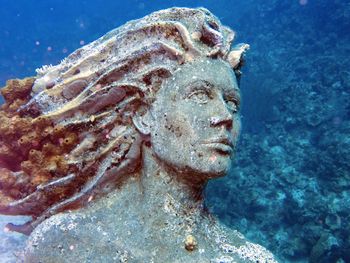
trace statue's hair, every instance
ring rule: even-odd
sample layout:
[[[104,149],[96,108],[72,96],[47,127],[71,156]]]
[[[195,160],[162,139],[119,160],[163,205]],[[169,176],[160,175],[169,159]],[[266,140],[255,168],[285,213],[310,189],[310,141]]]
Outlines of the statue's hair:
[[[1,169],[0,190],[1,194],[0,213],[12,215],[30,215],[34,220],[22,226],[8,225],[8,229],[28,234],[42,221],[54,214],[84,205],[97,195],[109,191],[107,186],[119,184],[126,175],[130,175],[138,171],[140,166],[140,150],[142,139],[132,123],[132,117],[135,113],[142,114],[142,109],[151,104],[162,84],[180,65],[202,57],[218,58],[229,61],[238,76],[241,63],[241,55],[248,46],[242,46],[235,50],[231,50],[231,44],[234,38],[234,32],[224,26],[206,9],[171,8],[154,13],[138,20],[132,21],[108,33],[99,39],[75,51],[56,66],[45,66],[38,70],[34,82],[10,81],[2,92],[7,102],[2,108],[0,130],[0,163]],[[9,94],[16,85],[26,91],[18,97]],[[12,154],[5,154],[4,147]]]

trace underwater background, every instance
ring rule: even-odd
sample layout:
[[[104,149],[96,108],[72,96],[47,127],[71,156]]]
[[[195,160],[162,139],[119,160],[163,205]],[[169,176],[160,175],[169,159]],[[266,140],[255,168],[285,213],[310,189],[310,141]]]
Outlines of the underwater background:
[[[241,88],[243,97],[242,118],[243,126],[232,175],[210,182],[206,192],[207,206],[223,223],[242,232],[247,238],[268,248],[283,262],[339,263],[350,262],[350,58],[350,2],[342,0],[213,0],[192,1],[88,0],[83,1],[45,0],[0,0],[0,87],[4,86],[7,79],[36,75],[35,69],[45,64],[56,64],[73,51],[132,19],[138,18],[160,9],[176,6],[189,7],[206,7],[218,17],[222,23],[234,29],[237,34],[235,43],[246,42],[252,47],[248,52],[241,82]],[[16,253],[24,246],[25,236],[0,231],[0,262],[16,262]],[[0,216],[1,230],[7,222],[23,222],[27,218],[19,217]]]

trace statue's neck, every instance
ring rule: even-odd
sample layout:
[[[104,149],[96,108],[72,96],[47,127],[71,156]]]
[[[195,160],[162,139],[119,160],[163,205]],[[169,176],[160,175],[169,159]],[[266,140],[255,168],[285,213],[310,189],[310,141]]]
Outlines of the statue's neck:
[[[176,171],[160,161],[152,152],[148,147],[144,146],[143,153],[143,163],[141,181],[141,186],[142,192],[148,203],[155,202],[155,205],[165,199],[169,198],[180,205],[179,209],[201,209],[203,206],[203,192],[206,182],[197,180],[198,181],[185,179],[186,178],[196,177],[197,176],[181,173]]]

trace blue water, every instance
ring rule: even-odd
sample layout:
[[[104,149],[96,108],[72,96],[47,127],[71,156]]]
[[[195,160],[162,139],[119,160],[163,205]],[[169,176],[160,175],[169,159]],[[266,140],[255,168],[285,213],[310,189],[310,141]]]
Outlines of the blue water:
[[[35,69],[45,64],[55,64],[79,47],[90,42],[131,19],[139,18],[153,11],[174,6],[196,7],[204,6],[237,32],[236,43],[243,42],[249,43],[251,47],[243,73],[241,84],[243,99],[242,116],[243,128],[234,171],[231,175],[210,184],[207,193],[208,207],[226,224],[241,231],[250,239],[267,247],[284,262],[350,262],[350,137],[350,2],[338,0],[228,0],[180,1],[98,0],[94,1],[32,0],[0,0],[0,86],[4,86],[7,79],[35,75]],[[20,247],[24,240],[7,234],[0,237],[0,253],[12,263],[11,246]]]

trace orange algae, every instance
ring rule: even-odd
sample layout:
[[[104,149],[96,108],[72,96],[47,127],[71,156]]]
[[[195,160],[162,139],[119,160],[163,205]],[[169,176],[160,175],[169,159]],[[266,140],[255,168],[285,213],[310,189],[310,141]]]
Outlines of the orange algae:
[[[21,80],[17,79],[7,81],[6,86],[1,89],[1,93],[5,99],[5,103],[1,106],[0,115],[0,205],[5,206],[34,192],[39,185],[46,183],[54,179],[65,176],[69,170],[69,166],[63,156],[69,152],[78,141],[78,135],[61,126],[55,126],[49,118],[41,117],[37,117],[32,113],[19,111],[20,107],[25,104],[31,99],[30,95],[35,79],[34,77]],[[57,188],[57,193],[51,193],[54,195],[62,195],[62,189]]]

